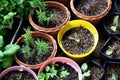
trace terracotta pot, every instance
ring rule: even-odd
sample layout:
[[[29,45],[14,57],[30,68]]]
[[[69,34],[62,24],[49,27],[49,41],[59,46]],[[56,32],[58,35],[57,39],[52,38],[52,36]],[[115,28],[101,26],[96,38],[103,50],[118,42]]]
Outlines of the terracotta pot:
[[[23,69],[23,70],[28,72],[29,73],[33,76],[35,80],[38,80],[37,75],[36,76],[35,72],[28,68],[23,66],[13,66],[11,67],[10,67],[4,70],[0,75],[0,80],[7,74],[10,72],[20,70],[18,69]]]
[[[39,37],[47,39],[49,42],[50,40],[50,44],[51,42],[53,46],[53,50],[50,56],[47,60],[51,58],[55,57],[57,50],[57,44],[53,37],[47,34],[42,32],[36,32],[38,31],[34,32],[31,33],[33,37]],[[39,69],[40,67],[45,61],[41,63],[33,65],[26,64],[22,62],[18,59],[16,55],[15,56],[15,61],[20,65],[22,65],[35,70]],[[17,41],[16,44],[21,44],[19,43],[23,40],[24,36],[20,37]]]
[[[75,7],[74,2],[75,4],[75,0],[71,0],[70,2],[70,6],[72,11],[78,19],[82,19],[90,22],[95,25],[96,25],[107,15],[111,8],[112,4],[111,0],[105,0],[107,1],[107,5],[108,5],[106,9],[98,15],[94,16],[88,16],[81,13],[76,10]]]
[[[78,64],[72,60],[68,58],[64,57],[54,57],[56,58],[52,58],[46,61],[41,67],[42,68],[40,68],[38,73],[41,73],[46,67],[48,65],[51,63],[56,62],[58,62],[67,63],[65,64],[69,65],[74,69],[75,69],[76,72],[77,70],[78,74],[79,80],[82,80],[82,73],[80,68]]]
[[[60,28],[64,26],[66,24],[67,24],[70,19],[70,13],[68,9],[66,8],[68,7],[66,7],[62,4],[58,2],[52,1],[46,1],[47,5],[52,7],[56,7],[60,9],[65,12],[65,13],[67,17],[65,21],[65,22],[58,26],[51,28],[46,28],[39,26],[36,24],[35,23],[32,18],[32,16],[33,15],[29,14],[29,21],[32,26],[35,30],[40,31],[51,34],[51,35],[56,36]]]

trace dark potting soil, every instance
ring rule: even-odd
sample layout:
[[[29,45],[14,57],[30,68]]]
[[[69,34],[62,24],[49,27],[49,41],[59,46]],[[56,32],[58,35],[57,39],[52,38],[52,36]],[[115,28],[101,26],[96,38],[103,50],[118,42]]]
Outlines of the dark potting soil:
[[[116,31],[114,32],[109,28],[114,25],[112,24],[113,22],[114,16],[110,16],[112,17],[109,19],[111,21],[106,21],[107,24],[105,25],[108,25],[107,29],[112,33],[120,33],[120,18],[119,16],[118,25]]]
[[[90,31],[88,31],[85,27],[84,29],[81,25],[81,27],[78,27],[71,29],[65,33],[62,39],[62,44],[66,51],[68,51],[70,53],[75,54],[79,54],[77,55],[82,54],[83,54],[91,50],[94,44],[94,38]]]
[[[78,11],[83,14],[89,16],[99,15],[101,13],[106,9],[108,5],[107,4],[106,0],[75,0],[79,2],[74,2],[77,4],[75,5],[77,10]]]
[[[111,58],[118,59],[120,59],[120,41],[116,40],[118,41],[114,41],[109,45],[112,49],[113,47],[113,53],[111,55],[107,55]]]
[[[55,69],[58,71],[57,76],[61,75],[60,74],[60,70],[63,69],[63,66],[65,70],[68,70],[66,71],[70,73],[66,78],[60,79],[63,80],[79,80],[78,75],[78,73],[70,66],[65,63],[56,62],[55,64],[58,64],[60,66],[55,66]],[[54,78],[49,78],[49,80],[60,80],[55,78],[57,77],[52,77]]]
[[[49,53],[39,54],[37,50],[35,50],[35,53],[31,56],[33,57],[27,58],[24,57],[24,54],[21,49],[20,52],[16,54],[17,58],[24,63],[32,65],[38,64],[48,59],[48,58],[51,54],[51,53],[53,50],[53,45],[48,41],[44,39],[41,39],[45,41],[49,44],[49,47],[48,52]],[[35,48],[33,48],[33,46],[30,48],[33,49],[37,49],[35,45]],[[20,45],[20,46],[24,45],[23,41]]]
[[[14,71],[10,72],[4,76],[1,80],[35,80],[33,76],[29,73],[25,71]]]
[[[115,74],[117,78],[116,80],[120,80],[120,64],[110,64],[108,67],[107,65],[106,72],[105,80],[112,80],[114,79],[110,79],[112,78],[112,74]]]
[[[63,13],[65,12],[60,9],[55,7],[49,7],[48,6],[47,11],[48,16],[49,14],[53,14],[54,16],[52,20],[51,19],[48,26],[46,22],[43,23],[45,24],[41,24],[37,21],[39,20],[35,20],[36,22],[35,23],[42,27],[49,28],[56,27],[63,23],[66,19],[67,17],[65,13]]]

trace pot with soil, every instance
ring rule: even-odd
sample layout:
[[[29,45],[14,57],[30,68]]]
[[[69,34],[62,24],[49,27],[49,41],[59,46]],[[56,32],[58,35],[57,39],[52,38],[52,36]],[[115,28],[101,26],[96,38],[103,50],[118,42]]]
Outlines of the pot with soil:
[[[104,66],[105,71],[104,80],[120,80],[120,63],[118,62],[106,62]]]
[[[29,21],[32,26],[35,30],[40,31],[51,34],[51,35],[56,36],[60,28],[64,26],[66,24],[67,24],[70,19],[70,13],[68,9],[62,4],[58,2],[52,1],[48,1],[44,2],[41,4],[45,5],[43,9],[39,8],[38,10],[36,9],[35,8],[36,14],[32,15],[30,13],[29,17]]]
[[[82,64],[81,66],[82,74],[82,80],[103,80],[103,76],[105,71],[104,70],[102,66],[93,60],[91,60],[87,62]]]
[[[20,65],[23,65],[29,68],[37,70],[35,69],[39,69],[42,64],[47,60],[51,58],[55,57],[57,50],[57,46],[56,42],[53,37],[45,33],[41,32],[30,32],[30,30],[28,27],[26,30],[25,28],[25,33],[26,31],[25,35],[24,35],[17,40],[16,44],[19,44],[21,47],[20,51],[17,54],[16,52],[15,58],[16,62]]]
[[[106,61],[104,62],[109,61],[114,61],[119,62],[120,60],[120,38],[119,38],[115,36],[111,37],[105,42],[105,43],[102,48],[100,53],[101,57],[101,60]]]
[[[10,67],[4,70],[0,75],[0,80],[38,80],[37,75],[36,76],[35,72],[28,68],[23,66],[13,66],[11,67]]]
[[[57,37],[58,41],[58,43],[63,52],[68,56],[74,60],[78,62],[82,62],[88,59],[92,53],[95,49],[97,45],[98,41],[98,33],[95,27],[90,23],[86,21],[82,20],[72,20],[74,21],[70,21],[67,25],[60,29],[60,30]]]
[[[117,36],[120,37],[120,13],[116,12],[112,13],[110,15],[106,16],[104,20],[103,21],[103,25],[105,33],[107,37],[113,36]]]
[[[70,6],[72,10],[72,11],[75,15],[77,18],[85,20],[90,22],[96,25],[97,24],[107,15],[111,8],[112,4],[111,0],[71,0],[70,2]]]
[[[38,80],[43,80],[41,79],[46,80],[44,79],[49,80],[82,80],[82,75],[81,70],[78,64],[72,60],[68,58],[64,57],[54,57],[56,58],[52,58],[46,61],[41,67],[38,73]],[[49,77],[43,77],[43,75],[47,75],[48,73]],[[50,76],[49,74],[50,72]]]
[[[114,3],[116,11],[120,13],[120,0],[116,0],[114,1],[115,5]]]

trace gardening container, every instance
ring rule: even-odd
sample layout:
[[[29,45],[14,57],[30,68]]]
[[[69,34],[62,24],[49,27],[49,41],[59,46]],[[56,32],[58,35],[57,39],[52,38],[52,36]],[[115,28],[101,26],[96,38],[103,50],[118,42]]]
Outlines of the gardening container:
[[[45,26],[40,26],[36,24],[33,20],[33,15],[30,14],[29,17],[29,21],[32,26],[35,30],[40,31],[51,34],[51,35],[56,36],[60,28],[67,24],[70,19],[71,15],[70,17],[70,13],[68,9],[66,8],[68,7],[66,7],[62,4],[58,2],[52,1],[47,1],[45,2],[47,5],[48,6],[57,8],[61,10],[65,13],[66,17],[65,21],[61,24],[58,26],[54,26],[47,28],[43,27]]]
[[[97,45],[98,41],[99,38],[98,33],[96,29],[92,24],[87,21],[81,20],[74,20],[72,21],[71,21],[66,25],[62,28],[60,30],[57,37],[58,43],[63,52],[69,57],[78,62],[82,62],[86,60],[90,57],[92,53],[95,49]],[[85,53],[81,54],[74,54],[70,53],[66,50],[65,49],[63,46],[62,40],[65,33],[70,30],[74,28],[78,28],[81,27],[81,26],[85,28],[86,30],[90,31],[91,35],[93,35],[94,42],[92,48],[92,49]]]
[[[112,4],[111,0],[104,0],[108,3],[105,5],[107,5],[106,9],[102,12],[99,14],[90,16],[86,15],[83,14],[77,11],[76,7],[76,3],[79,3],[75,1],[79,1],[77,0],[71,0],[70,2],[70,6],[72,11],[78,19],[82,19],[90,22],[95,25],[96,25],[107,15],[111,8]],[[88,9],[90,7],[89,5]],[[91,0],[91,2],[92,2],[92,1]],[[94,2],[93,1],[93,3],[94,3]],[[89,4],[90,4],[90,3],[89,2]]]
[[[105,34],[105,35],[107,38],[111,36],[116,36],[120,37],[120,23],[119,25],[120,21],[120,13],[116,12],[114,12],[110,14],[104,18],[103,23],[103,27]],[[115,19],[117,15],[118,17],[117,23],[114,22],[116,22]],[[115,26],[116,28],[116,29],[111,27]],[[117,25],[117,26],[116,27],[116,25]]]
[[[94,60],[91,59],[86,62],[86,63],[84,63],[81,66],[82,73],[84,75],[86,72],[90,70],[90,76],[87,77],[85,77],[85,79],[82,80],[103,80],[103,77],[105,72],[103,67],[101,66],[102,65],[94,61]],[[85,68],[85,66],[82,66],[84,65],[87,64],[87,67],[89,67],[87,68],[87,71],[84,71]],[[83,67],[84,67],[84,68]],[[83,69],[82,69],[83,68]]]
[[[34,31],[30,33],[33,35],[31,36],[39,38],[43,38],[47,40],[52,44],[53,48],[51,54],[48,58],[47,60],[51,58],[55,57],[57,50],[57,45],[55,40],[52,36],[42,32]],[[17,55],[15,55],[15,61],[20,65],[22,65],[28,67],[28,68],[36,70],[40,68],[40,66],[46,61],[44,61],[41,63],[33,65],[28,64],[24,63],[18,59]],[[24,38],[24,34],[23,36],[19,38],[16,42],[16,44],[20,44]]]
[[[113,36],[109,38],[105,43],[102,48],[100,53],[101,59],[104,63],[105,60],[105,62],[110,61],[119,62],[120,60],[120,53],[119,55],[120,51],[120,38],[116,37],[117,36]]]
[[[0,75],[0,80],[4,80],[5,79],[1,79],[8,74],[10,72],[15,71],[19,71],[20,69],[24,69],[22,70],[25,71],[29,73],[33,76],[35,80],[38,80],[37,75],[36,76],[35,72],[28,68],[23,66],[14,66],[10,67],[4,70]]]
[[[120,73],[120,62],[109,62],[109,61],[105,63],[104,66],[105,73],[103,79],[104,80],[120,80],[120,75],[119,77]]]
[[[119,5],[120,1],[118,0],[113,0],[113,1],[115,7],[115,11],[120,13],[120,3]]]
[[[68,58],[64,57],[54,57],[56,58],[52,58],[48,60],[43,64],[39,70],[38,74],[44,71],[45,68],[49,65],[54,62],[56,63],[57,62],[65,63],[73,68],[78,74],[78,76],[79,80],[82,80],[82,75],[81,70],[78,64],[72,60]]]

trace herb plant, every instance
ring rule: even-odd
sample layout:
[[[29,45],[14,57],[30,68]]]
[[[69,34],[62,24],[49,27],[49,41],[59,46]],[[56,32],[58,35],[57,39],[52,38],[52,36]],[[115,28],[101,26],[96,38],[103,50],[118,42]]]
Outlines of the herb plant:
[[[50,64],[52,65],[46,67],[45,72],[43,72],[39,74],[38,75],[38,80],[49,80],[49,78],[53,78],[53,77],[57,79],[55,80],[63,80],[63,78],[65,78],[69,75],[71,74],[66,70],[65,69],[64,67],[60,70],[59,71],[55,69],[55,66],[60,66],[58,64],[54,63]],[[57,75],[58,71],[60,73],[61,74]]]
[[[4,43],[3,36],[0,36],[0,67],[7,68],[11,66],[12,66],[14,55],[16,53],[20,50],[20,46],[15,44],[9,44],[5,45],[5,46],[4,48]]]
[[[116,32],[117,28],[119,21],[118,23],[119,19],[119,15],[115,15],[117,16],[114,16],[113,22],[111,27],[109,28],[114,32]]]
[[[83,63],[81,66],[82,74],[83,72],[82,76],[82,80],[86,80],[85,79],[90,77],[91,75],[91,70],[88,70],[88,66],[87,63]]]
[[[33,56],[35,52],[36,54],[36,51],[38,55],[45,54],[48,52],[49,47],[49,43],[46,43],[48,42],[41,40],[43,39],[37,38],[35,40],[31,34],[30,28],[29,27],[26,29],[24,29],[25,33],[23,41],[24,45],[23,44],[21,49],[22,53],[24,53],[24,57],[27,58],[29,58]]]

